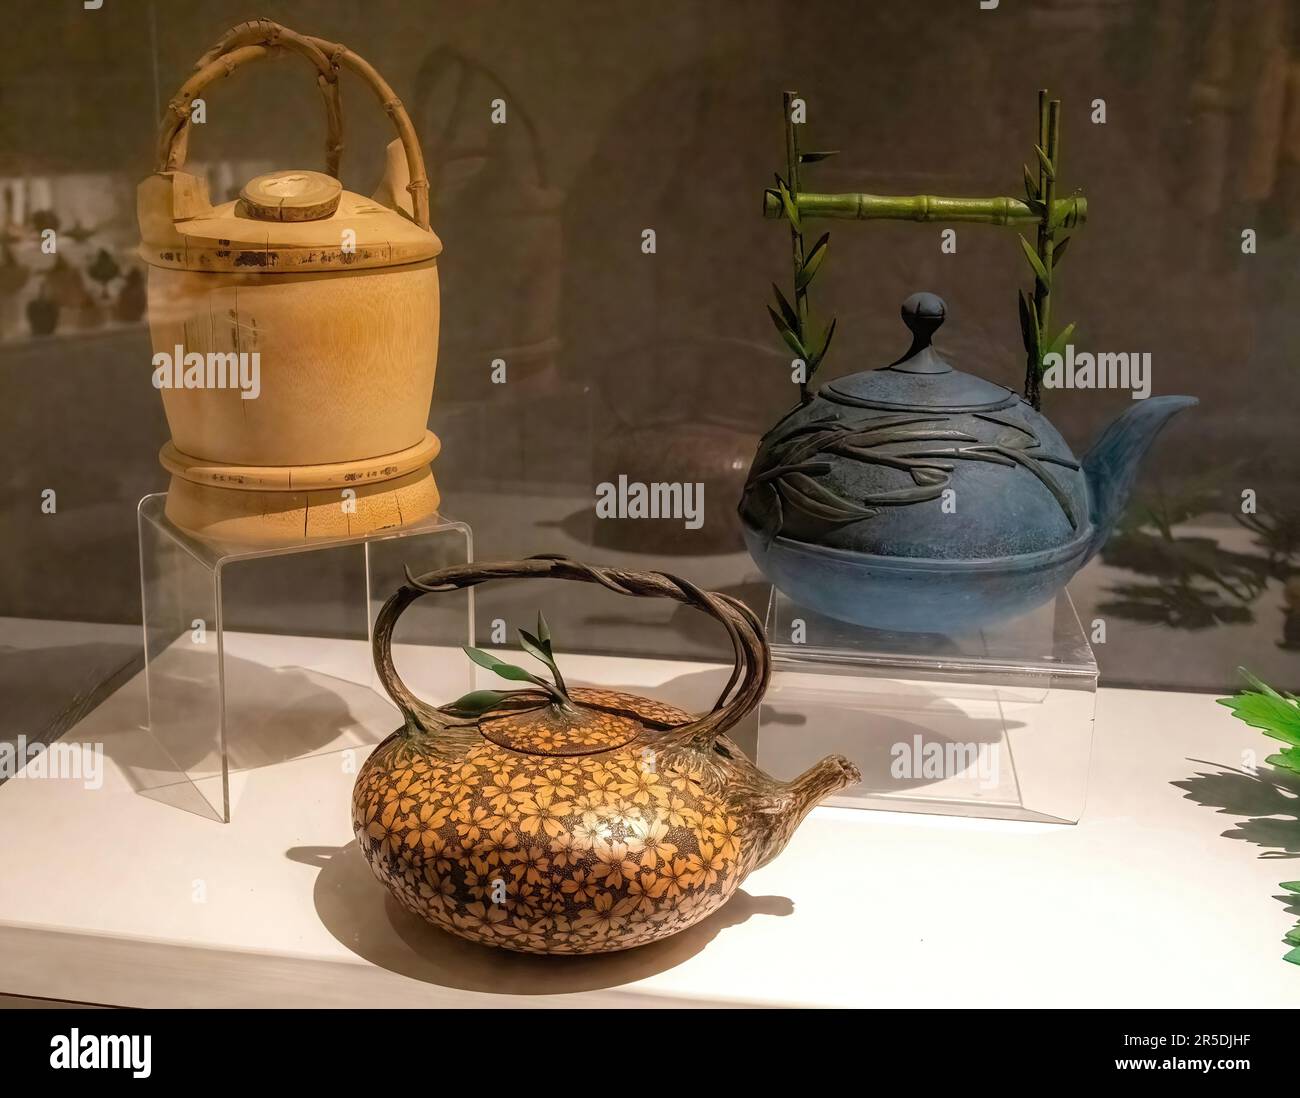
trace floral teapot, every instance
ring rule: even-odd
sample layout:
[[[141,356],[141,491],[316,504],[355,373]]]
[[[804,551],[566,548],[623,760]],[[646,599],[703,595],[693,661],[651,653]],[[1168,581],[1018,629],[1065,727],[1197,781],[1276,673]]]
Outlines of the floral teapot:
[[[409,581],[388,600],[375,622],[374,649],[378,674],[405,718],[402,727],[376,748],[358,775],[353,796],[353,824],[360,848],[376,875],[405,907],[447,932],[484,944],[535,954],[586,954],[626,949],[670,936],[704,919],[727,902],[750,871],[776,857],[808,812],[826,796],[861,779],[855,768],[841,756],[828,757],[792,782],[775,781],[758,770],[725,734],[758,705],[770,677],[770,653],[760,623],[743,603],[663,573],[613,570],[558,557],[539,557],[519,562],[452,566]],[[491,579],[547,577],[594,583],[623,595],[671,598],[709,613],[726,628],[737,663],[714,709],[698,719],[668,704],[613,690],[568,687],[555,662],[550,635],[540,617],[536,635],[520,631],[524,648],[553,671],[551,683],[486,652],[466,649],[474,661],[530,688],[513,692],[479,691],[437,708],[412,696],[395,671],[391,649],[392,631],[401,612],[426,593],[468,588]]]

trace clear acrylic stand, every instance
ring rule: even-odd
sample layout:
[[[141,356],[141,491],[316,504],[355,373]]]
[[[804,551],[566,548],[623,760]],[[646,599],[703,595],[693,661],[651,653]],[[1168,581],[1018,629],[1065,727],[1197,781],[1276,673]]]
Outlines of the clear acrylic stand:
[[[164,514],[166,493],[144,496],[138,509],[148,726],[162,753],[128,775],[142,793],[226,823],[231,819],[231,774],[296,758],[363,747],[379,742],[398,725],[397,711],[379,689],[369,651],[373,620],[384,600],[403,582],[405,565],[418,573],[473,559],[470,527],[442,516],[357,537],[311,540],[272,548],[200,540],[175,526]],[[424,598],[405,617],[395,650],[398,663],[414,663],[413,678],[434,697],[454,697],[473,687],[468,661],[431,660],[429,646],[454,647],[473,643],[472,591]]]
[[[800,608],[774,588],[766,622],[773,652],[774,678],[759,715],[758,764],[776,777],[791,778],[827,753],[838,752],[850,757],[862,771],[863,781],[827,802],[850,807],[1067,823],[1076,823],[1084,810],[1099,670],[1068,593],[1012,622],[964,637],[878,632],[842,623]]]

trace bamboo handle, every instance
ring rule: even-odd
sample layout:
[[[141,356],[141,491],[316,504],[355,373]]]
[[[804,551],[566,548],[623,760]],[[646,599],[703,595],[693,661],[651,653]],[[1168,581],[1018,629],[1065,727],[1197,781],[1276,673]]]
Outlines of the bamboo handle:
[[[327,173],[337,178],[342,149],[342,114],[338,78],[339,65],[348,67],[369,85],[393,123],[406,153],[415,221],[422,229],[430,229],[428,183],[422,152],[411,119],[393,90],[368,62],[343,46],[315,37],[302,35],[269,20],[258,19],[241,24],[228,31],[196,64],[196,71],[170,100],[159,131],[157,172],[180,171],[187,158],[192,100],[210,85],[250,61],[271,56],[282,50],[300,53],[317,68],[317,82],[325,102],[327,121],[326,159]]]
[[[870,220],[909,220],[921,222],[949,222],[1011,225],[1040,222],[1040,216],[1024,201],[1010,197],[960,198],[922,195],[906,196],[878,195],[861,193],[827,194],[801,192],[796,196],[800,217]],[[1087,218],[1087,201],[1082,195],[1054,201],[1052,205],[1053,219],[1060,228],[1070,228],[1084,224]],[[778,192],[768,188],[764,193],[764,218],[775,219],[785,216]]]
[[[522,578],[557,578],[598,584],[617,593],[637,597],[667,597],[709,613],[726,628],[734,652],[735,666],[711,713],[674,730],[674,737],[704,748],[756,707],[766,690],[771,674],[770,652],[761,624],[749,608],[731,596],[702,590],[687,581],[665,573],[628,571],[595,566],[560,556],[540,556],[517,562],[475,563],[453,566],[418,577],[412,577],[387,600],[377,617],[374,629],[373,649],[376,668],[386,691],[402,712],[408,728],[431,725],[440,728],[471,723],[424,704],[409,691],[395,669],[390,646],[397,619],[412,602],[426,594],[470,588],[488,580]]]

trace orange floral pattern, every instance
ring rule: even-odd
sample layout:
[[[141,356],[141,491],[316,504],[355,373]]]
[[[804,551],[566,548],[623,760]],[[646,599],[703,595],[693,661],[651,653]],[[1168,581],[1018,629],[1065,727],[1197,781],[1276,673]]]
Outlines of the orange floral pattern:
[[[376,749],[359,774],[353,797],[353,822],[360,845],[373,869],[405,907],[443,929],[473,941],[525,952],[565,954],[618,951],[669,936],[707,917],[731,896],[743,875],[740,829],[734,810],[702,786],[699,772],[665,766],[652,746],[663,737],[642,719],[673,726],[691,719],[683,712],[628,695],[578,690],[574,698],[623,710],[617,714],[601,713],[587,725],[623,742],[593,751],[593,739],[544,737],[531,743],[514,723],[509,747],[487,732],[501,725],[489,715],[480,725],[480,738],[450,759],[419,736],[393,735]],[[634,737],[622,736],[631,722],[636,724]]]

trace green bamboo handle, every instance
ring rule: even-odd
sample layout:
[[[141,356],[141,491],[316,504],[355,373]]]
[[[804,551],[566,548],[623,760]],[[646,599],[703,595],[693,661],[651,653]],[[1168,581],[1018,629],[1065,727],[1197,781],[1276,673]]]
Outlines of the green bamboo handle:
[[[899,196],[858,193],[828,194],[801,192],[796,195],[799,216],[862,220],[908,220],[922,222],[951,222],[1010,225],[1040,222],[1040,215],[1022,200],[1006,197],[974,198],[941,197],[925,195]],[[1070,228],[1084,224],[1087,218],[1087,201],[1082,195],[1057,200],[1052,203],[1053,222],[1057,228]],[[764,218],[775,219],[782,217],[783,211],[778,191],[768,188],[764,194]]]

